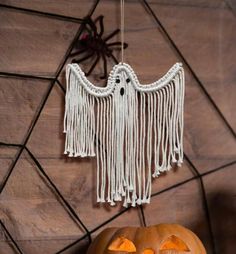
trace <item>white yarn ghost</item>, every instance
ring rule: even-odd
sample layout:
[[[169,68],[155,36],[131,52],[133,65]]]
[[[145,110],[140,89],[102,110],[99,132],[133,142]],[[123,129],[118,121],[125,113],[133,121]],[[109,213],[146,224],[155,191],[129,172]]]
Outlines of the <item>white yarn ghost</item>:
[[[183,161],[183,115],[185,82],[184,81],[184,71],[181,63],[177,63],[159,80],[151,84],[141,85],[129,64],[121,63],[115,66],[110,73],[106,87],[96,87],[86,77],[84,73],[77,64],[68,64],[66,71],[67,85],[64,124],[64,130],[66,134],[65,153],[72,157],[97,156],[97,202],[108,202],[112,205],[123,199],[125,208],[128,204],[134,206],[150,202],[151,192],[151,177],[156,177],[162,172],[170,169],[174,163],[181,165]]]

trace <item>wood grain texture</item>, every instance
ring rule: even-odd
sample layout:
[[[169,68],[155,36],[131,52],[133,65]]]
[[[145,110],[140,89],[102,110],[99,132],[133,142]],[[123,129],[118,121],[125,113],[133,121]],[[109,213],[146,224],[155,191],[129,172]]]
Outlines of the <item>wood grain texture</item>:
[[[150,225],[162,223],[177,223],[187,227],[197,234],[202,241],[207,250],[207,253],[211,253],[209,244],[209,236],[207,228],[205,215],[203,211],[201,196],[200,186],[197,180],[193,181],[185,184],[177,188],[161,194],[153,198],[151,204],[145,206],[145,212],[147,224]]]
[[[10,242],[2,241],[0,241],[0,246],[1,254],[16,254],[16,250],[14,250],[14,248],[11,244]]]
[[[28,146],[32,151],[37,158],[66,158],[63,153],[64,153],[64,142],[65,136],[63,132],[63,127],[62,122],[63,124],[64,106],[64,94],[56,84],[53,88],[51,93],[41,114],[37,124],[28,142]]]
[[[74,241],[73,239],[69,240],[62,239],[56,240],[49,239],[51,240],[44,239],[46,240],[31,240],[25,241],[21,240],[17,241],[17,243],[24,252],[25,253],[32,253],[36,254],[49,253],[55,253],[70,244]],[[67,251],[62,252],[68,254],[75,254],[77,253],[82,254],[86,254],[86,250],[88,246],[88,240],[85,239],[71,248]],[[16,251],[9,241],[8,242],[4,241],[0,241],[0,246],[1,254],[14,254],[18,253]]]
[[[61,239],[76,238],[84,234],[81,228],[68,214],[56,195],[47,184],[45,179],[37,170],[36,166],[29,159],[21,158],[17,163],[13,173],[0,197],[0,215],[2,220],[8,229],[15,238],[17,240],[58,239],[57,238]]]
[[[163,173],[157,178],[153,179],[152,184],[152,194],[154,194],[164,190],[174,185],[192,178],[193,177],[194,177],[193,171],[190,165],[185,161],[181,167],[175,167],[171,170],[167,172]]]
[[[92,0],[79,0],[79,2],[76,0],[70,0],[66,1],[62,0],[51,0],[46,2],[41,0],[27,1],[29,0],[0,0],[0,4],[5,4],[11,6],[19,7],[33,10],[62,15],[78,18],[82,18],[83,17],[87,14],[94,3],[94,1]]]
[[[49,253],[55,253],[60,250],[64,248],[66,246],[72,243],[75,239],[66,240],[64,239],[52,240],[44,239],[46,240],[30,241],[18,241],[19,245],[24,249],[25,253],[32,253],[36,254]],[[83,240],[74,247],[67,251],[63,252],[63,254],[75,254],[77,253],[82,254],[86,254],[85,251],[86,250],[88,246],[88,242],[87,240]]]
[[[184,54],[223,113],[233,127],[234,121],[234,69],[233,59],[235,51],[234,34],[230,34],[236,23],[222,0],[213,1],[159,0],[149,2],[163,22],[164,25]],[[96,204],[96,164],[94,159],[67,158],[63,153],[64,149],[63,119],[64,109],[64,92],[55,84],[28,142],[27,146],[39,161],[50,178],[73,208],[89,230],[99,229],[92,233],[92,239],[102,230],[109,226],[143,226],[142,217],[139,209],[130,209],[102,227],[99,226],[123,210],[121,206],[112,207]],[[21,156],[0,198],[0,217],[26,254],[52,254],[83,236],[85,232],[67,213],[62,204],[25,151]],[[77,30],[79,24],[24,13],[19,11],[12,11],[2,8],[0,12],[1,23],[0,28],[1,39],[0,44],[0,71],[13,71],[39,75],[53,76]],[[217,113],[209,100],[185,66],[186,72],[186,87],[184,148],[186,154],[201,173],[236,160],[236,144],[229,130]],[[142,83],[149,83],[161,77],[176,62],[181,60],[159,30],[155,22],[140,1],[126,1],[125,41],[130,45],[125,51],[125,60],[133,67]],[[0,141],[21,143],[48,87],[48,82],[5,78],[0,78]],[[144,207],[145,218],[148,225],[164,222],[176,222],[188,227],[198,234],[211,254],[209,237],[199,183],[196,179],[152,198],[151,204]],[[204,183],[206,188],[217,248],[220,252],[229,253],[235,237],[235,224],[233,220],[235,211],[235,187],[234,166],[204,177]],[[53,1],[44,2],[39,0],[31,1],[0,0],[0,3],[76,17],[84,16],[95,1]],[[175,169],[153,180],[152,193],[159,192],[194,176],[191,166],[185,161],[182,168]],[[94,18],[105,13],[105,36],[119,27],[119,1],[111,1],[103,0],[94,13]],[[8,170],[18,150],[0,146],[0,182]],[[85,239],[66,252],[66,254],[85,254],[89,242]],[[89,79],[100,87],[106,84],[98,78],[104,69],[101,61]],[[4,235],[0,232],[0,254],[16,254],[6,241]],[[60,80],[65,86],[65,67],[60,75]],[[92,60],[81,65],[84,70],[88,70]],[[108,69],[112,68],[113,62],[109,61]],[[121,40],[118,35],[113,41]]]
[[[221,166],[236,159],[236,143],[232,138],[231,134],[227,127],[219,116],[198,84],[193,78],[190,73],[186,69],[185,129],[184,139],[185,147],[185,152],[197,168],[202,172]],[[126,40],[130,45],[125,54],[127,62],[130,63],[136,72],[141,82],[151,82],[161,77],[169,68],[174,62],[179,61],[170,47],[166,42],[161,34],[157,29],[151,28],[154,24],[150,21],[145,21],[145,25],[150,28],[143,31],[131,31],[126,33]],[[48,138],[56,135],[55,139],[56,145],[48,144],[59,151],[59,148],[63,151],[63,135],[58,140],[58,131],[62,128],[63,108],[58,109],[57,113],[61,113],[60,118],[56,114],[58,127],[55,127],[56,122],[55,118],[50,124],[51,120],[46,119],[47,115],[46,111],[50,108],[55,108],[54,100],[58,100],[60,96],[53,93],[53,97],[58,97],[54,99],[50,97],[50,105],[46,106],[45,111],[42,116],[42,120],[39,121],[40,125],[32,136],[35,141],[33,143],[37,144],[37,152],[46,154],[46,145],[40,147],[41,142],[47,143]],[[42,138],[41,129],[45,127],[44,136],[46,138]],[[139,15],[141,15],[140,5],[137,5]],[[132,26],[127,21],[130,31]],[[138,24],[133,20],[133,26]],[[146,40],[147,36],[151,38],[149,41]],[[53,127],[55,131],[49,132]],[[59,102],[63,105],[62,98]],[[144,34],[144,37],[140,36],[140,33]],[[139,55],[134,53],[140,51]],[[103,8],[108,8],[106,4]],[[52,148],[51,151],[57,151]],[[152,48],[152,51],[147,49]],[[38,141],[35,140],[38,136]],[[146,65],[143,63],[150,63]],[[102,70],[98,68],[97,71]],[[90,79],[92,81],[97,79]],[[144,14],[146,13],[143,8]],[[134,5],[132,8],[135,9]],[[59,140],[61,145],[59,145]]]
[[[187,0],[150,0],[147,2],[154,4],[170,5],[175,6],[187,6],[192,7],[209,8],[221,8],[226,5],[225,4],[224,0]]]
[[[236,248],[235,238],[236,234],[235,230],[236,226],[235,216],[236,212],[236,187],[235,183],[236,175],[236,164],[235,164],[221,171],[219,171],[211,175],[204,176],[204,182],[206,190],[209,206],[211,221],[215,238],[217,253],[230,253],[232,249]]]
[[[123,209],[120,205],[112,208],[107,205],[98,205],[96,202],[96,169],[95,165],[88,160],[71,160],[71,161],[60,159],[39,159],[42,165],[47,173],[62,193],[67,200],[77,213],[89,230],[92,230],[98,226],[104,221],[108,220],[122,209]],[[139,216],[137,213],[135,216],[135,209],[130,215],[130,217],[126,216],[120,218],[119,224],[124,224],[131,223],[135,224],[140,223]],[[47,193],[36,193],[35,195],[40,199],[46,199],[39,196],[42,195],[47,196]],[[92,214],[92,216],[88,216],[88,212]]]
[[[17,147],[4,146],[0,146],[0,159],[13,159],[15,156],[19,148]]]
[[[0,34],[1,38],[0,45],[0,53],[1,57],[0,62],[0,70],[7,72],[14,72],[47,76],[54,76],[55,73],[73,37],[74,37],[79,25],[77,24],[28,14],[17,11],[0,8],[0,21],[1,19]]]
[[[19,149],[18,148],[14,148],[10,147],[0,146],[0,166],[1,164],[0,171],[0,186],[1,184],[7,175],[7,174],[9,171],[10,167],[11,167],[14,160]]]
[[[48,82],[37,81],[20,79],[4,78],[0,77],[0,98],[1,102],[0,113],[0,138],[1,142],[12,143],[16,143],[21,144],[23,140],[40,105],[47,89],[49,84]]]
[[[4,180],[6,176],[13,161],[13,159],[0,159],[0,163],[1,167],[0,172],[0,184],[1,184],[3,180]]]
[[[217,105],[220,109],[231,126],[236,130],[235,104],[236,98],[236,85],[235,71],[236,65],[234,60],[236,57],[236,50],[235,46],[236,36],[235,32],[236,28],[236,21],[232,12],[226,8],[214,8],[208,9],[194,7],[178,6],[173,5],[169,6],[164,6],[152,3],[151,6],[154,10],[159,18],[178,47],[194,70]]]
[[[230,162],[235,161],[236,157],[236,142],[229,130],[218,114],[197,83],[186,70],[186,82],[185,105],[185,114],[184,118],[185,122],[184,137],[184,150],[186,154],[191,160],[200,172],[204,172],[211,169],[218,167]]]
[[[226,2],[228,6],[229,9],[230,7],[230,9],[235,16],[236,16],[236,2],[233,0],[226,0]]]

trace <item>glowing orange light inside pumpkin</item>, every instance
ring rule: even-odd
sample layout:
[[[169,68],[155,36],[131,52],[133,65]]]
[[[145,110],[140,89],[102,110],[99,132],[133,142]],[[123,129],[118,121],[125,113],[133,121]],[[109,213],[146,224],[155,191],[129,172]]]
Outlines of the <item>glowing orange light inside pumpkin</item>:
[[[122,236],[117,238],[109,245],[108,250],[112,251],[116,251],[131,252],[136,252],[136,248],[132,241],[131,241],[128,239]]]
[[[155,254],[154,250],[150,249],[145,249],[143,252],[143,254]]]
[[[190,251],[188,247],[181,239],[176,236],[173,235],[169,237],[161,244],[160,250],[162,251],[163,250],[175,250],[179,251],[188,252]]]

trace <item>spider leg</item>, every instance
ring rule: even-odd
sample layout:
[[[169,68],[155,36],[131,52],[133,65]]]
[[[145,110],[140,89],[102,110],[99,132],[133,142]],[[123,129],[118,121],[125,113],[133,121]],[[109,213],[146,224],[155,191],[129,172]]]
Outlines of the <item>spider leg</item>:
[[[98,16],[94,21],[95,25],[97,21],[99,21],[100,31],[98,34],[99,38],[100,37],[103,35],[104,31],[104,21],[103,23],[104,16],[102,15]]]
[[[119,62],[115,56],[111,53],[110,52],[110,56],[117,65]]]
[[[88,54],[81,58],[77,60],[75,59],[72,60],[73,63],[80,63],[88,59],[94,55],[94,52],[93,52],[89,54]]]
[[[116,29],[116,30],[111,33],[112,34],[107,35],[104,39],[104,41],[107,41],[113,37],[120,32],[120,29]]]
[[[86,74],[86,76],[89,76],[94,69],[98,62],[100,58],[100,54],[98,54],[95,61],[94,62],[89,70]]]
[[[102,15],[100,15],[94,19],[94,22],[96,25],[97,21],[99,21],[105,17]]]
[[[85,52],[86,51],[88,50],[85,48],[84,49],[75,51],[75,52],[70,54],[70,56],[74,56]]]
[[[107,45],[108,47],[117,46],[122,46],[122,43],[120,42],[115,42],[111,43],[108,43]],[[125,50],[128,46],[127,42],[126,44],[125,42],[123,47]],[[118,49],[118,48],[117,47],[117,49]]]
[[[107,61],[105,56],[102,52],[103,65],[104,69],[104,75],[99,78],[104,79],[107,77]]]
[[[96,37],[98,35],[97,30],[97,28],[95,22],[90,18],[92,17],[89,17],[85,18],[85,23],[87,27],[88,32],[89,30],[90,36],[92,36]]]

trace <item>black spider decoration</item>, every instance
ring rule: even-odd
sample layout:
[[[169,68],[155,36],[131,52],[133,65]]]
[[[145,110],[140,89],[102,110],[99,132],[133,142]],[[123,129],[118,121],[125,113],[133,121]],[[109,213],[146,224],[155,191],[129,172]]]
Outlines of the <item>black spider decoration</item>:
[[[112,58],[117,65],[118,61],[113,54],[113,50],[120,50],[122,46],[122,42],[116,42],[108,43],[108,41],[121,31],[118,28],[111,33],[106,36],[103,36],[104,32],[104,25],[103,20],[104,16],[100,15],[94,20],[91,19],[91,17],[86,17],[84,20],[84,30],[75,45],[75,51],[70,55],[73,57],[82,54],[84,55],[78,59],[75,58],[71,61],[74,63],[80,63],[90,58],[94,58],[96,56],[95,60],[90,68],[86,74],[86,76],[90,75],[101,58],[102,58],[103,62],[104,74],[99,78],[103,79],[107,77],[107,58]],[[124,49],[127,48],[128,44],[124,42]],[[99,33],[98,31],[97,22],[99,22]]]

